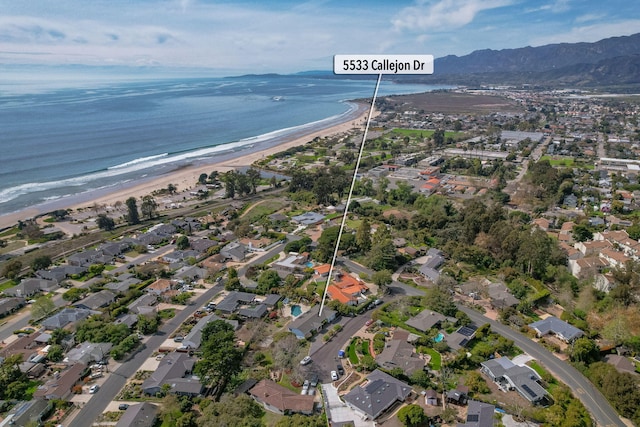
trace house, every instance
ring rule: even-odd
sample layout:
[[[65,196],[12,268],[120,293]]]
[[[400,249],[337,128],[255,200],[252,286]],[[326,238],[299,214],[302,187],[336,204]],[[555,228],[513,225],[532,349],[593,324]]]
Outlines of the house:
[[[203,387],[198,378],[190,375],[197,360],[191,357],[186,353],[178,352],[172,352],[163,357],[157,369],[143,382],[142,387],[143,392],[150,395],[155,395],[163,390],[163,385],[167,384],[171,387],[167,392],[179,395],[196,396],[201,393]]]
[[[155,294],[144,294],[129,304],[127,307],[129,311],[134,314],[147,314],[155,312],[156,310],[155,306],[158,302],[158,296]]]
[[[358,298],[368,291],[368,287],[362,282],[349,274],[337,273],[334,277],[334,282],[327,287],[327,292],[332,299],[337,300],[344,304],[351,305],[357,305],[358,301]]]
[[[247,253],[247,248],[242,244],[238,242],[233,242],[228,244],[221,249],[220,254],[224,256],[226,259],[230,259],[235,262],[241,262],[244,260]]]
[[[630,359],[624,356],[613,354],[609,354],[604,357],[604,361],[614,366],[618,372],[631,374],[633,375],[637,375],[636,366],[632,363]]]
[[[193,326],[189,333],[185,336],[178,350],[196,350],[200,347],[202,338],[202,331],[207,324],[217,320],[221,320],[231,325],[235,331],[239,328],[239,322],[235,320],[227,320],[213,314],[200,318],[197,324]]]
[[[431,406],[437,406],[438,404],[438,393],[433,389],[429,389],[425,391],[425,401],[426,405]]]
[[[0,300],[0,317],[4,317],[14,312],[24,306],[25,302],[24,298],[15,297],[13,298],[5,298]]]
[[[38,270],[35,275],[40,278],[50,280],[55,282],[59,284],[66,278],[78,275],[78,276],[83,274],[87,271],[87,267],[82,266],[63,265],[52,268],[48,270]]]
[[[116,427],[152,427],[155,425],[159,411],[158,406],[148,402],[141,403],[130,405],[125,411],[117,422]]]
[[[31,355],[36,354],[38,349],[42,347],[41,343],[36,339],[41,335],[38,331],[33,333],[25,335],[14,340],[5,345],[0,351],[0,358],[6,358],[12,355],[20,354],[23,356],[23,360],[27,360]]]
[[[542,379],[537,372],[531,368],[525,365],[520,366],[515,364],[509,359],[504,356],[499,358],[491,359],[481,363],[481,372],[485,374],[504,391],[509,390],[515,390],[526,399],[530,402],[535,404],[541,402],[546,398],[547,392],[539,383]]]
[[[487,286],[487,290],[492,307],[498,309],[503,309],[509,307],[514,307],[518,305],[520,301],[514,296],[511,293],[504,283],[496,282],[490,282]]]
[[[412,327],[422,332],[425,332],[433,328],[439,328],[442,322],[446,320],[445,316],[437,312],[427,309],[425,309],[419,313],[415,316],[405,322],[407,325]]]
[[[47,400],[39,399],[33,399],[29,401],[20,401],[6,414],[0,426],[4,426],[8,425],[13,426],[43,425],[43,422],[53,409],[53,404]]]
[[[548,231],[550,227],[550,221],[545,218],[538,218],[534,220],[533,221],[533,225],[537,226],[539,228],[543,231]]]
[[[92,310],[97,310],[97,309],[106,307],[111,304],[115,301],[115,294],[108,290],[101,290],[101,291],[91,294],[88,296],[73,304],[74,307]]]
[[[458,424],[458,427],[493,427],[496,421],[494,417],[495,406],[490,404],[473,400],[469,400],[468,403],[466,421],[464,424]]]
[[[250,304],[254,301],[256,295],[251,293],[235,291],[231,291],[225,298],[216,305],[216,309],[226,314],[230,314],[236,312],[240,306]]]
[[[308,257],[308,253],[299,254],[295,253],[291,253],[283,260],[274,262],[271,266],[278,274],[281,278],[285,278],[288,274],[302,273],[305,268],[307,268]]]
[[[367,377],[365,382],[361,385],[353,387],[343,398],[346,404],[367,419],[374,420],[397,402],[404,402],[412,391],[409,385],[377,369]]]
[[[424,369],[425,364],[425,360],[420,357],[414,350],[414,346],[407,342],[408,333],[400,334],[396,330],[392,340],[386,342],[383,351],[377,355],[375,359],[377,364],[382,367],[390,370],[396,368],[400,368],[408,376],[417,371]]]
[[[308,311],[302,314],[288,324],[289,331],[295,334],[298,339],[305,339],[310,337],[315,333],[319,332],[326,323],[329,323],[335,320],[337,314],[336,312],[325,307],[324,308],[320,317],[319,315],[320,305],[315,305]]]
[[[261,380],[249,390],[249,393],[255,401],[261,404],[265,409],[278,414],[283,414],[299,413],[309,415],[313,414],[314,408],[314,396],[310,395],[301,395],[290,390],[270,380]]]
[[[611,291],[617,284],[612,274],[610,272],[605,274],[598,274],[595,278],[593,283],[593,287],[599,291],[607,293]]]
[[[603,269],[609,266],[606,261],[598,256],[592,256],[585,258],[581,258],[573,260],[569,258],[568,265],[573,276],[579,279],[585,279],[601,273]]]
[[[468,395],[468,387],[458,385],[457,389],[449,390],[445,393],[445,398],[447,402],[452,403],[459,405],[463,405],[467,403]]]
[[[77,363],[70,367],[66,370],[56,375],[50,380],[43,385],[38,387],[34,393],[33,397],[42,399],[51,400],[55,399],[60,400],[67,400],[72,394],[73,387],[81,382],[82,377],[88,367],[82,363]]]
[[[295,223],[306,226],[315,225],[320,223],[324,221],[325,216],[314,212],[308,212],[303,214],[291,217],[291,220]]]
[[[150,294],[154,295],[159,296],[166,292],[175,288],[176,284],[175,282],[167,279],[158,279],[147,287],[145,290]]]
[[[566,342],[569,343],[580,337],[584,334],[581,330],[564,321],[552,316],[545,319],[534,322],[528,325],[530,328],[534,329],[539,338],[548,334],[552,334]]]
[[[175,272],[174,276],[179,279],[186,280],[191,281],[189,282],[194,282],[198,280],[206,278],[208,275],[208,270],[194,265],[195,266],[186,266],[182,267]]]
[[[100,314],[100,312],[81,308],[64,308],[63,310],[44,320],[41,324],[45,329],[52,330],[65,327],[70,324],[74,324],[79,321],[87,318],[93,314]]]
[[[452,333],[450,334],[445,334],[445,339],[450,348],[454,350],[458,350],[465,347],[473,338],[475,334],[477,328],[473,325],[469,325],[465,326],[462,326]]]
[[[86,365],[105,359],[108,355],[113,345],[110,343],[93,343],[85,342],[68,351],[65,358],[63,359],[63,363],[70,365],[78,363],[82,363]]]
[[[331,264],[324,264],[313,267],[314,271],[314,275],[316,280],[319,278],[326,278],[328,275],[331,268]]]
[[[28,279],[23,279],[19,285],[3,290],[4,294],[8,296],[27,298],[41,292],[48,292],[58,288],[57,282],[50,280],[39,278],[30,278]]]
[[[445,262],[444,254],[439,250],[434,248],[430,248],[427,252],[425,262],[420,266],[419,271],[424,277],[430,280],[435,283],[439,280],[440,274],[437,269]]]

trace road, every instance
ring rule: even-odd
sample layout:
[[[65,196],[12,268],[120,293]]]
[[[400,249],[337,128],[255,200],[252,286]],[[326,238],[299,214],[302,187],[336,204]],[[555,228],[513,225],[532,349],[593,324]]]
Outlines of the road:
[[[498,322],[491,320],[474,310],[462,305],[458,305],[459,309],[464,312],[478,325],[490,323],[492,330],[513,341],[520,348],[538,361],[558,379],[569,387],[588,410],[598,425],[603,427],[616,426],[625,427],[626,425],[620,418],[617,413],[604,397],[581,373],[568,363],[557,358],[549,351],[523,335]]]
[[[113,401],[128,379],[139,370],[142,364],[159,348],[169,335],[175,331],[180,325],[207,301],[211,299],[224,288],[221,283],[203,293],[189,305],[179,312],[177,312],[175,317],[161,327],[158,333],[149,337],[143,348],[131,359],[125,362],[116,370],[110,374],[97,393],[81,408],[80,413],[75,416],[69,426],[74,427],[83,427],[90,426],[106,408],[109,403]]]

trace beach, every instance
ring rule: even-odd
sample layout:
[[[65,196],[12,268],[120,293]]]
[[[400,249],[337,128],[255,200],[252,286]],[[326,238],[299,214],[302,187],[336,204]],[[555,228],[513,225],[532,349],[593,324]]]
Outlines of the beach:
[[[166,174],[146,180],[132,182],[109,189],[98,190],[69,197],[0,216],[0,229],[10,227],[21,220],[38,216],[57,209],[70,209],[74,210],[91,207],[95,205],[113,206],[117,202],[123,202],[131,196],[139,199],[171,184],[177,187],[178,191],[185,191],[197,184],[199,176],[203,173],[209,174],[215,170],[221,173],[234,169],[251,166],[254,162],[272,154],[297,146],[302,145],[318,137],[324,138],[343,133],[355,128],[364,129],[371,105],[359,103],[355,114],[345,117],[345,121],[324,128],[302,131],[298,134],[291,135],[274,144],[265,144],[265,147],[251,147],[223,156],[220,160],[184,167]]]

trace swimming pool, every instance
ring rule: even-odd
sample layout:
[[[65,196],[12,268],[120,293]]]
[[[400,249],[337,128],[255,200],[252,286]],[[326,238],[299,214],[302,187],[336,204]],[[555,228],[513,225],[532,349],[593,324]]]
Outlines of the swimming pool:
[[[291,315],[295,317],[296,317],[303,313],[302,312],[301,307],[298,305],[292,305],[291,308]]]
[[[433,338],[433,341],[437,343],[442,341],[444,338],[444,336],[440,331],[437,336]]]

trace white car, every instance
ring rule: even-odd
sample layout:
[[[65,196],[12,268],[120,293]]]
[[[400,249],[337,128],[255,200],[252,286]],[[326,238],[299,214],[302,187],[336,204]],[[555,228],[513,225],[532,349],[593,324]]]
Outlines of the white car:
[[[95,394],[99,389],[99,385],[95,384],[90,387],[89,392],[91,394]]]
[[[300,362],[301,365],[305,365],[309,364],[312,360],[310,356],[305,356]]]
[[[338,375],[336,371],[331,371],[331,377],[332,381],[337,381],[339,379]]]

